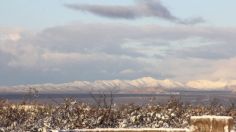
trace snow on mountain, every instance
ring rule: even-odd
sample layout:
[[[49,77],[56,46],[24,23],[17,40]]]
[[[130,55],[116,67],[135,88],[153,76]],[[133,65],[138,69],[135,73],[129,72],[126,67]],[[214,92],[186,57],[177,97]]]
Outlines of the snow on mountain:
[[[184,84],[183,84],[179,82],[167,79],[163,80],[158,80],[158,82],[162,87],[169,88],[181,88],[185,87]]]
[[[214,89],[225,88],[227,85],[227,83],[222,81],[217,81],[201,80],[197,80],[195,81],[190,81],[187,83],[186,84],[187,87],[199,89]]]
[[[185,87],[194,88],[194,89],[209,90],[234,90],[234,88],[232,88],[236,86],[236,80],[232,80],[228,81],[224,80],[215,81],[203,80],[197,80],[195,81],[190,81],[185,84]]]
[[[236,88],[236,80],[226,81],[221,80],[219,81],[200,80],[190,81],[183,83],[176,81],[167,79],[163,80],[158,80],[154,78],[150,77],[144,77],[134,80],[108,80],[86,81],[76,81],[67,83],[57,84],[49,84],[51,83],[45,84],[26,85],[22,85],[7,87],[0,87],[0,93],[18,93],[25,92],[30,88],[34,88],[38,90],[39,92],[44,93],[77,93],[100,92],[111,92],[111,91],[115,93],[156,93],[165,92],[171,90],[179,90],[183,89],[196,90],[235,90]]]
[[[147,87],[151,88],[152,87],[158,87],[164,89],[179,88],[185,86],[182,83],[167,79],[163,80],[158,80],[151,77],[144,77],[139,79],[133,80],[132,79],[129,83],[134,86],[139,87],[145,87],[143,88]]]

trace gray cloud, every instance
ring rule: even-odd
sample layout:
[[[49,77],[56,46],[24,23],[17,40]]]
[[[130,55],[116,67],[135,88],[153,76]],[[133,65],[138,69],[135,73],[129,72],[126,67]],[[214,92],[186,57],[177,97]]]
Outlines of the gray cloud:
[[[4,39],[0,40],[0,81],[1,85],[6,85],[32,83],[56,82],[57,83],[78,80],[116,79],[131,79],[146,76],[152,76],[158,78],[172,78],[177,80],[182,79],[201,79],[205,77],[205,79],[216,79],[220,77],[228,78],[232,79],[236,78],[234,74],[236,61],[236,54],[234,50],[236,40],[235,36],[236,32],[236,28],[213,28],[189,26],[163,27],[155,25],[150,25],[136,26],[117,24],[104,24],[100,23],[94,24],[85,24],[79,23],[74,25],[66,25],[49,28],[34,34],[24,32],[23,34],[13,31],[8,33],[4,32]],[[224,70],[223,66],[228,66],[227,70]]]
[[[189,25],[190,24],[191,25],[204,22],[204,19],[200,17],[196,18],[188,19],[184,20],[179,18],[175,16],[170,12],[168,8],[163,5],[160,0],[136,0],[136,5],[130,6],[119,6],[109,5],[111,6],[103,5],[91,5],[87,4],[87,5],[67,4],[65,6],[71,9],[73,9],[81,11],[90,12],[90,13],[104,17],[120,19],[135,19],[143,17],[156,17],[164,19],[173,22],[181,24]]]
[[[235,57],[235,51],[236,45],[234,45],[230,43],[226,43],[222,44],[222,43],[220,44],[216,42],[216,44],[202,46],[198,47],[182,49],[181,50],[177,50],[169,54],[174,54],[172,55],[177,56],[185,58],[200,58],[209,59],[213,59],[217,60],[230,58]]]
[[[182,20],[180,19],[175,22],[186,25],[192,25],[200,23],[204,23],[206,21],[201,17],[195,17],[197,18],[184,19]]]

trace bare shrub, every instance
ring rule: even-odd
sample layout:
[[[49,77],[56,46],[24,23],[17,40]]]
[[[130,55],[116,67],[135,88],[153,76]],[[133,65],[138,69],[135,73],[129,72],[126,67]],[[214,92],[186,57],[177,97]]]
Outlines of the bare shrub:
[[[214,115],[226,115],[234,117],[234,121],[236,118],[236,109],[234,103],[228,106],[218,105],[212,104],[208,106],[202,105],[197,105],[185,104],[181,102],[181,98],[177,98],[173,97],[165,104],[154,104],[152,103],[144,105],[130,104],[114,105],[113,99],[113,95],[105,95],[97,96],[93,99],[97,104],[94,105],[82,102],[78,102],[77,100],[72,98],[64,99],[64,101],[60,103],[54,104],[47,104],[41,105],[36,102],[28,102],[28,104],[24,103],[12,104],[4,100],[0,100],[0,121],[0,131],[41,131],[46,129],[69,130],[83,128],[130,128],[147,127],[152,128],[167,127],[165,128],[172,127],[183,128],[189,126],[189,122],[190,116],[196,116],[213,114]]]

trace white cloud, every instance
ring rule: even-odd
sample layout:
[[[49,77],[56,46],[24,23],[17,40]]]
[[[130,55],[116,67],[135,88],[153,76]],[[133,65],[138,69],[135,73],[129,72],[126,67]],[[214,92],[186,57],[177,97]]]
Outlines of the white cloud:
[[[126,75],[133,74],[135,71],[132,69],[125,69],[121,71],[120,74]]]
[[[4,28],[0,28],[0,41],[17,41],[21,39],[21,32],[23,32],[23,30],[21,29],[12,29]]]

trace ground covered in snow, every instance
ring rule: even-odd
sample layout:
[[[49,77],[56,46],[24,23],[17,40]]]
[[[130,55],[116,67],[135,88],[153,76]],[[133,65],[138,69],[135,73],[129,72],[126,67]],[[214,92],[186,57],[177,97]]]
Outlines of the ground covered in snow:
[[[25,103],[28,105],[18,104],[12,104],[4,100],[1,100],[0,105],[0,132],[9,131],[40,131],[53,129],[54,130],[66,130],[92,128],[162,128],[185,128],[189,127],[190,121],[190,116],[211,115],[232,116],[236,122],[236,108],[233,104],[226,106],[213,102],[208,105],[200,105],[194,106],[190,104],[184,104],[179,100],[175,98],[171,98],[166,104],[158,104],[151,102],[148,104],[142,106],[133,104],[116,105],[110,100],[106,100],[100,99],[95,99],[96,103],[92,104],[87,104],[82,102],[78,102],[72,99],[65,99],[64,103],[54,104],[50,104],[44,105],[31,102]]]

